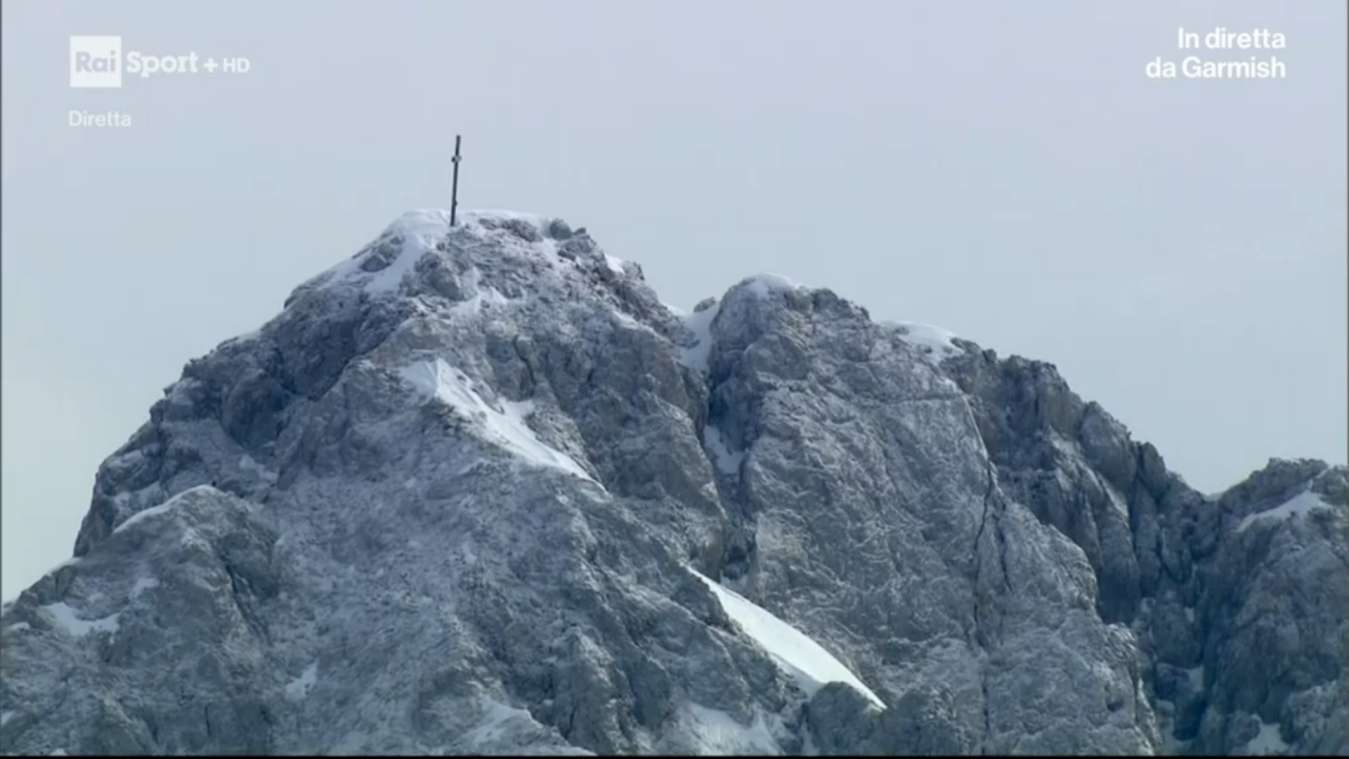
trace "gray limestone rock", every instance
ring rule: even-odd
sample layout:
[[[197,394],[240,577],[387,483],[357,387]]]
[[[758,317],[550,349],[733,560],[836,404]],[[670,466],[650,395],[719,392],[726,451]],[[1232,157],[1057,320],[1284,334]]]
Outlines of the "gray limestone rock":
[[[273,320],[189,363],[141,428],[100,467],[74,555],[0,610],[0,752],[19,753],[839,753],[872,754],[1348,751],[1349,486],[1343,466],[1277,461],[1216,499],[1198,494],[1099,405],[1078,399],[1051,365],[872,322],[865,310],[833,294],[769,276],[748,278],[683,317],[663,306],[636,264],[607,256],[584,229],[526,214],[465,212],[454,229],[441,211],[407,213],[358,254],[296,288]]]

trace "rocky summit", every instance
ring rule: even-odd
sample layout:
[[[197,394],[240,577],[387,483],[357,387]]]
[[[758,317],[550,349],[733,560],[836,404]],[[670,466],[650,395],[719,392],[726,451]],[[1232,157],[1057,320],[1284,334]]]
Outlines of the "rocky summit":
[[[409,212],[354,256],[296,288],[272,321],[188,363],[140,429],[101,465],[73,555],[0,611],[0,750],[6,753],[1227,753],[1349,753],[1349,471],[1314,460],[1275,460],[1220,496],[1197,493],[1103,408],[1074,394],[1051,364],[998,354],[930,327],[873,322],[864,307],[773,276],[750,277],[686,314],[661,304],[637,265],[605,254],[588,234],[557,219],[505,212],[467,212],[454,228],[443,211]]]

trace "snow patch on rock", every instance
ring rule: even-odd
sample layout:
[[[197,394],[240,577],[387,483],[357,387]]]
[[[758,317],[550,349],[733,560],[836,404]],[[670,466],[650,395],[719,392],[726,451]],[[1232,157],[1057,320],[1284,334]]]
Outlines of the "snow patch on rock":
[[[841,682],[856,689],[877,707],[885,710],[886,704],[840,661],[811,638],[756,604],[689,567],[690,572],[705,584],[716,596],[727,614],[747,636],[754,640],[786,673],[792,676],[804,693],[809,697],[829,682]]]
[[[271,470],[259,463],[246,453],[240,456],[238,463],[240,470],[254,475],[266,483],[273,484],[277,481],[278,475],[275,471]]]
[[[364,257],[360,256],[345,261],[333,270],[331,282],[356,280],[367,292],[378,294],[395,292],[406,275],[414,270],[418,260],[448,234],[450,227],[448,213],[442,209],[419,209],[405,213],[388,226],[379,238],[402,238],[401,246],[394,260],[383,268],[372,273],[361,270]]]
[[[703,371],[708,370],[708,360],[713,342],[711,327],[721,308],[721,301],[716,301],[709,306],[684,317],[684,326],[694,334],[695,342],[690,346],[682,349],[679,356],[680,363],[692,369]]]
[[[401,377],[424,395],[443,402],[473,422],[483,438],[534,466],[555,468],[599,485],[580,464],[565,454],[543,443],[525,421],[532,410],[532,402],[501,400],[502,411],[493,408],[473,389],[471,381],[463,372],[451,366],[442,359],[416,363],[401,369]]]
[[[949,330],[938,326],[918,322],[898,321],[885,321],[879,323],[899,329],[905,342],[916,347],[923,356],[935,362],[939,362],[948,356],[959,353],[960,349],[952,341],[958,336]]]
[[[317,679],[318,665],[316,661],[310,663],[299,676],[290,681],[285,687],[286,698],[293,701],[300,700],[308,696],[315,684]]]
[[[474,295],[466,300],[455,305],[450,311],[455,316],[467,317],[480,315],[485,307],[490,308],[502,306],[509,302],[507,298],[497,290],[489,286],[479,286]]]
[[[134,525],[156,517],[169,511],[184,502],[185,496],[200,490],[211,490],[211,485],[199,485],[183,491],[177,494],[158,505],[140,511],[128,518],[116,527],[112,532],[117,533]]]
[[[160,583],[157,579],[149,577],[140,577],[135,582],[130,592],[129,597],[135,599],[145,592],[153,589],[159,587]]]
[[[759,298],[764,298],[778,292],[792,291],[797,289],[801,286],[789,278],[779,274],[771,273],[762,273],[746,278],[742,282],[750,293]]]
[[[1196,692],[1202,692],[1203,688],[1204,674],[1204,667],[1202,665],[1190,668],[1184,670],[1191,691]]]
[[[119,627],[118,619],[120,615],[115,614],[92,620],[86,620],[79,617],[77,612],[74,608],[62,601],[38,607],[49,614],[60,628],[73,637],[82,637],[92,632],[113,633],[117,631]]]
[[[1314,510],[1332,508],[1317,494],[1309,490],[1302,492],[1276,507],[1249,515],[1242,519],[1236,528],[1236,532],[1243,532],[1253,524],[1262,520],[1276,520],[1281,522],[1288,518],[1304,515]]]
[[[753,723],[747,726],[738,722],[728,712],[691,703],[683,708],[680,713],[681,726],[694,744],[693,749],[696,753],[710,755],[779,755],[784,752],[774,737],[761,711],[755,708]]]
[[[513,723],[524,719],[524,725],[533,723],[532,715],[526,710],[514,707],[488,698],[483,703],[482,717],[478,725],[467,732],[464,737],[472,744],[487,743],[509,736]]]
[[[1262,723],[1259,733],[1246,744],[1246,753],[1253,756],[1276,755],[1281,755],[1287,752],[1289,746],[1282,738],[1279,724]]]
[[[713,455],[713,460],[718,470],[725,474],[735,475],[739,472],[739,468],[746,455],[744,451],[732,451],[726,442],[720,430],[709,423],[704,429],[703,438],[704,444]]]
[[[621,275],[625,274],[624,265],[626,261],[606,253],[604,255],[605,263],[608,269],[617,274]]]

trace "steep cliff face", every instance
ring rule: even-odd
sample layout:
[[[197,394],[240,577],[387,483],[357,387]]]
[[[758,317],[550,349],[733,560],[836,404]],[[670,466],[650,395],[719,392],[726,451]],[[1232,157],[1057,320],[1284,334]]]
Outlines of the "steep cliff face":
[[[189,363],[139,431],[101,466],[74,556],[2,609],[0,747],[6,752],[93,752],[1092,752],[1349,750],[1346,662],[1349,634],[1349,484],[1344,467],[1277,461],[1215,500],[1197,494],[1098,405],[1081,401],[1048,364],[997,355],[928,327],[872,323],[865,310],[829,292],[756,276],[682,315],[661,304],[636,265],[613,258],[559,220],[502,212],[469,213],[455,229],[438,210],[408,213],[353,257],[297,288],[273,321]]]
[[[966,343],[967,351],[943,364],[967,393],[1002,486],[1015,499],[1082,549],[1098,580],[1097,609],[1103,621],[1128,625],[1136,636],[1152,703],[1164,736],[1158,751],[1190,750],[1203,753],[1344,752],[1349,720],[1344,688],[1349,659],[1349,526],[1346,520],[1346,470],[1316,461],[1271,461],[1267,467],[1215,499],[1203,496],[1167,470],[1153,445],[1133,442],[1123,426],[1095,403],[1082,403],[1049,365],[1016,357],[1003,361]]]

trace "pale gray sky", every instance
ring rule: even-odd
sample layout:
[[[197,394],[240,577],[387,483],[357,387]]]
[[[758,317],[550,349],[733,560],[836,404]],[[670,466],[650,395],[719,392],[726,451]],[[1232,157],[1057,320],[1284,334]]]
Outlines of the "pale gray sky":
[[[272,317],[293,285],[355,251],[403,209],[447,204],[448,152],[455,131],[465,134],[463,205],[541,211],[587,227],[611,254],[638,261],[665,301],[686,307],[749,274],[768,270],[835,291],[883,318],[933,322],[999,351],[1052,360],[1080,395],[1101,402],[1201,490],[1219,490],[1275,456],[1346,460],[1345,4],[1341,2],[947,3],[625,2],[91,3],[18,1],[3,5],[3,588],[7,599],[69,555],[99,461],[127,439],[187,360]],[[1285,32],[1286,81],[1149,81],[1143,66],[1157,54],[1175,58],[1176,27],[1205,31],[1220,26]],[[68,88],[68,35],[122,34],[125,50],[249,57],[250,73],[128,81],[120,91]],[[70,128],[70,108],[131,114],[131,129]]]

